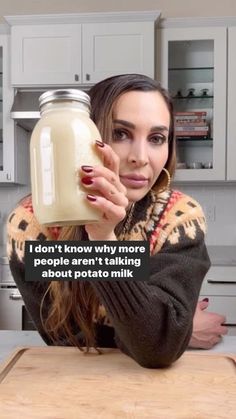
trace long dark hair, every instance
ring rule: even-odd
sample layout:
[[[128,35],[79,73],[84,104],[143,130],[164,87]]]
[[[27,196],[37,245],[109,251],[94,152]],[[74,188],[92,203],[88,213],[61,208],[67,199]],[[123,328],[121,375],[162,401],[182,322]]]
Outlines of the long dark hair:
[[[81,348],[77,338],[74,336],[71,324],[77,325],[83,333],[84,339],[84,346],[88,349],[92,346],[96,347],[96,340],[94,324],[94,318],[98,318],[99,308],[99,301],[97,296],[89,282],[77,281],[53,281],[49,286],[46,294],[49,293],[51,302],[46,320],[41,317],[45,330],[56,343],[62,335],[72,344]],[[160,83],[146,76],[138,74],[126,74],[117,76],[111,77],[98,83],[92,87],[89,93],[91,100],[91,117],[97,126],[104,142],[108,142],[112,137],[112,117],[114,106],[118,98],[123,94],[130,91],[156,91],[161,94],[166,104],[170,114],[169,141],[168,140],[169,148],[168,159],[165,167],[169,172],[172,177],[175,169],[176,157],[174,135],[174,122],[172,102],[166,90],[161,87]],[[77,226],[63,227],[59,236],[59,240],[79,240],[83,239],[84,229]],[[161,173],[154,186],[161,189],[166,182],[166,176]],[[41,306],[41,314],[43,311],[43,300]]]

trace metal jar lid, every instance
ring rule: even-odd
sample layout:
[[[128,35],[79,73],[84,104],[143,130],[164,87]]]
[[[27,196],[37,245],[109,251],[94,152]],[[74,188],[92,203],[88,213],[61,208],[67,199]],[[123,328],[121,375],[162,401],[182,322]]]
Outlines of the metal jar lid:
[[[71,100],[81,102],[88,106],[90,109],[90,98],[88,94],[81,90],[77,89],[59,89],[55,90],[49,90],[43,93],[39,98],[39,106],[40,108],[44,105],[49,102],[52,102],[66,100]]]

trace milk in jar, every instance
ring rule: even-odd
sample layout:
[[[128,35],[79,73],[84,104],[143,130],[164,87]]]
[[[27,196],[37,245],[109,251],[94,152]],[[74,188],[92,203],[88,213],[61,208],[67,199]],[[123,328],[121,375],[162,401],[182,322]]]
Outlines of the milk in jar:
[[[95,140],[101,140],[100,134],[95,124],[90,118],[90,98],[85,92],[76,89],[49,90],[40,96],[39,101],[41,118],[37,123],[32,133],[30,144],[31,179],[32,193],[32,202],[35,215],[40,224],[60,226],[71,225],[83,225],[89,223],[98,222],[101,218],[101,213],[96,209],[91,207],[85,197],[88,193],[79,180],[76,172],[83,165],[103,165],[102,159],[96,151]]]

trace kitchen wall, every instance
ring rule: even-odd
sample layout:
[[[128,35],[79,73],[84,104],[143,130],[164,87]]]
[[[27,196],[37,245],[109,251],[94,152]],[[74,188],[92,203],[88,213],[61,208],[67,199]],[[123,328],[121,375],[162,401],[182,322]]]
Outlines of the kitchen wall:
[[[207,230],[206,243],[209,245],[236,245],[236,224],[235,220],[236,216],[236,184],[213,184],[207,183],[200,186],[198,185],[194,185],[188,186],[181,184],[176,185],[177,188],[194,197],[201,205],[205,214],[207,222]]]
[[[230,0],[219,1],[213,0],[195,0],[197,1],[181,0],[176,1],[170,0],[98,0],[82,0],[78,1],[72,0],[10,0],[0,0],[0,23],[3,23],[3,15],[32,14],[59,13],[70,13],[108,11],[156,10],[162,10],[162,17],[190,17],[199,16],[203,17],[216,16],[236,16],[236,0]]]

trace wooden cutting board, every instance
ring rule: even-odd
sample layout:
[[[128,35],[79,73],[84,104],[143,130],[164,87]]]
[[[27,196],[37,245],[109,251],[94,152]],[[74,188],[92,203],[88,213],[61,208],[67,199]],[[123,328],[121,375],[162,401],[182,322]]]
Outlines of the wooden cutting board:
[[[19,348],[4,365],[0,371],[0,419],[17,419],[50,418],[57,419],[110,419],[114,418],[131,419],[207,419],[236,418],[236,356],[229,354],[211,354],[191,352],[187,352],[175,363],[171,367],[164,369],[150,369],[142,368],[130,358],[116,350],[104,350],[102,356],[96,353],[86,354],[80,352],[77,348],[63,347]]]

